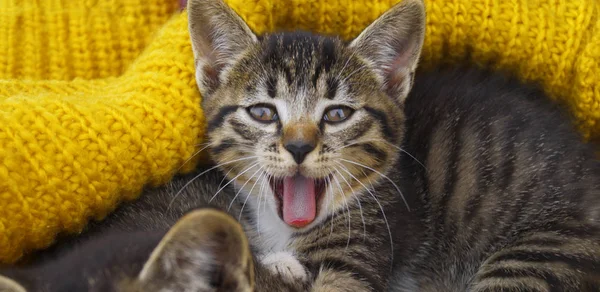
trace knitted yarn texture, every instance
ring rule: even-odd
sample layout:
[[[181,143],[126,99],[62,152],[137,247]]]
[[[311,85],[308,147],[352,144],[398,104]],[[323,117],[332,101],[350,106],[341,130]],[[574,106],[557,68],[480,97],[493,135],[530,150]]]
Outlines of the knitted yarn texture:
[[[176,172],[191,170],[198,162],[198,158],[187,160],[202,147],[205,123],[194,78],[193,58],[187,30],[187,14],[177,12],[178,1],[170,0],[24,0],[20,1],[0,0],[0,262],[13,263],[29,251],[48,247],[59,233],[78,233],[91,218],[100,220],[122,201],[135,199],[145,185],[165,184]],[[473,61],[484,64],[494,59],[494,66],[516,72],[524,79],[540,82],[552,97],[561,101],[573,115],[576,126],[587,140],[600,139],[600,36],[599,3],[594,0],[548,1],[528,0],[497,1],[479,0],[425,1],[427,6],[427,30],[422,65],[428,66],[436,62],[458,60],[468,54]],[[300,29],[352,38],[398,0],[342,0],[334,1],[274,0],[227,0],[228,4],[242,16],[257,34],[279,29]]]

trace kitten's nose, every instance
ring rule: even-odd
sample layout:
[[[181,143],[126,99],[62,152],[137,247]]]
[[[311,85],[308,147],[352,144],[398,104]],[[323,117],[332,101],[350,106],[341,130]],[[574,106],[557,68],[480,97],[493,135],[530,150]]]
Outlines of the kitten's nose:
[[[287,142],[284,146],[287,151],[291,153],[293,157],[297,164],[301,164],[304,160],[307,155],[313,150],[315,149],[315,147],[314,143],[309,143],[305,141],[301,140],[292,140],[294,141]]]

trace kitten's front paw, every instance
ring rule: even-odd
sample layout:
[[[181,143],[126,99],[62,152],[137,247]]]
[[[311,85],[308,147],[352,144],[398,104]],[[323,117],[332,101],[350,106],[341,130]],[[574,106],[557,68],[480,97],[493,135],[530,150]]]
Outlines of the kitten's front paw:
[[[260,257],[260,261],[263,266],[269,270],[272,274],[280,276],[286,281],[291,282],[295,282],[300,281],[304,282],[308,280],[308,273],[306,269],[294,255],[290,252],[285,251],[283,252],[279,252],[267,254]]]

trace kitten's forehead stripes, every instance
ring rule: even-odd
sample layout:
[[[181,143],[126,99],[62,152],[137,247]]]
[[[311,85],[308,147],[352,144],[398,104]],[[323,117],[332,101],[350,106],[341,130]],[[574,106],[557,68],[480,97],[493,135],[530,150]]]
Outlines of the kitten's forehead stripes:
[[[329,77],[327,80],[327,94],[324,96],[327,98],[331,100],[332,100],[335,98],[339,85],[339,81],[336,79],[332,77]]]
[[[277,94],[277,81],[275,77],[270,75],[266,82],[267,92],[270,98],[275,98]]]
[[[272,98],[276,97],[277,89],[277,79],[281,74],[285,76],[285,80],[289,86],[306,86],[310,84],[316,89],[319,80],[323,75],[331,72],[334,65],[339,58],[339,40],[324,37],[305,32],[296,32],[292,33],[281,33],[264,36],[261,40],[265,49],[262,53],[261,59],[273,71],[266,73],[271,74],[267,79],[266,85],[268,95]],[[336,78],[329,76],[326,80],[326,92],[325,97],[329,99],[333,99],[338,89],[339,82]],[[312,72],[312,74],[306,74],[306,72]]]

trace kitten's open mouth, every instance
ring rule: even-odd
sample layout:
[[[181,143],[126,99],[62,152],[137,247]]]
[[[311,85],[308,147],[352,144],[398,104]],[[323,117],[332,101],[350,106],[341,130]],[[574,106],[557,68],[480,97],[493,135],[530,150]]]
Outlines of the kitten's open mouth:
[[[293,227],[300,228],[305,227],[315,220],[318,213],[319,205],[326,187],[325,179],[319,179],[309,178],[298,174],[294,176],[277,179],[270,179],[270,184],[278,203],[278,212],[281,219],[287,224]]]

